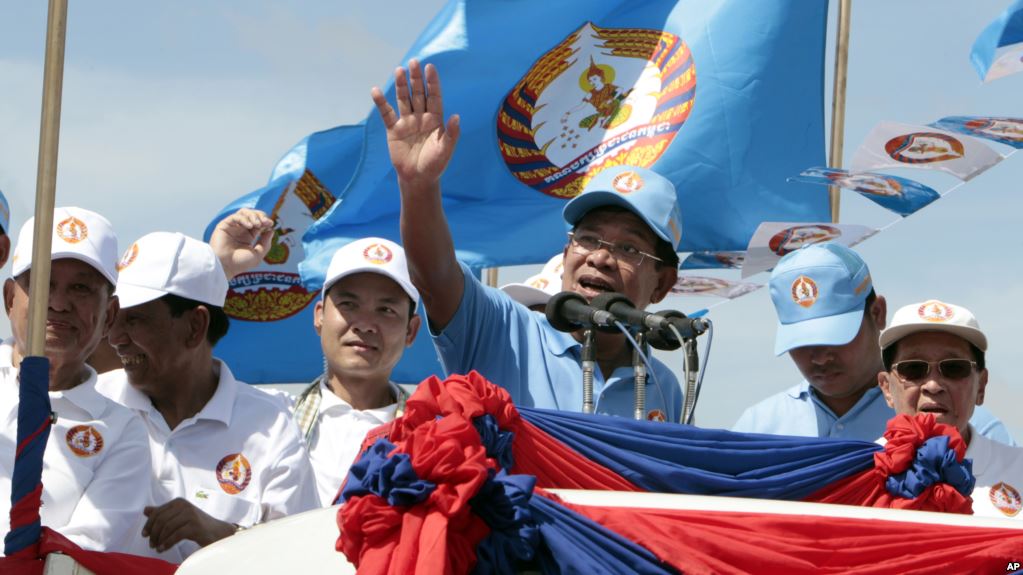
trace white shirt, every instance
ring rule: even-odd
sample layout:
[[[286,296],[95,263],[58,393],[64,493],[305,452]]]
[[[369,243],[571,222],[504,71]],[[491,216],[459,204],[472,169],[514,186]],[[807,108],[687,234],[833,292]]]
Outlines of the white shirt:
[[[295,425],[280,400],[235,379],[227,366],[217,358],[215,365],[219,370],[219,382],[216,391],[200,412],[171,429],[148,397],[131,386],[123,370],[116,370],[103,374],[98,388],[101,393],[139,413],[148,431],[152,456],[151,474],[155,502],[159,506],[179,496],[217,519],[245,527],[318,507],[315,483],[308,455]],[[157,557],[178,563],[200,547],[193,541],[183,541]]]
[[[150,454],[145,428],[137,415],[96,392],[97,374],[88,367],[89,379],[70,390],[49,392],[51,408],[57,415],[57,422],[51,427],[43,459],[41,520],[43,525],[55,529],[83,548],[93,550],[127,552],[135,548],[141,539],[139,533],[144,523],[143,508],[152,502],[149,482],[138,480],[149,470]],[[18,369],[8,366],[0,368],[0,417],[4,418],[0,438],[0,539],[9,531],[10,491],[16,447],[16,427],[18,404]]]
[[[1006,446],[979,434],[971,427],[971,441],[964,457],[973,460],[973,472],[976,479],[976,485],[972,493],[974,514],[980,516],[1023,518],[1023,448]]]
[[[367,433],[378,426],[391,422],[395,417],[397,402],[378,409],[357,410],[335,394],[325,382],[321,380],[321,401],[313,435],[309,448],[321,506],[330,506],[356,457]],[[393,395],[398,398],[398,389],[391,383]]]

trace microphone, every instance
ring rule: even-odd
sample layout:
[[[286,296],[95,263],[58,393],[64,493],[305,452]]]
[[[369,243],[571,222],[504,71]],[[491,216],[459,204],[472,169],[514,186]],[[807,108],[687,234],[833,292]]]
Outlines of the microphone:
[[[572,332],[580,328],[614,329],[615,316],[611,313],[588,305],[587,300],[581,295],[573,292],[565,291],[552,296],[546,305],[545,314],[552,327],[563,332]]]
[[[674,311],[667,311],[662,314],[647,312],[636,308],[634,304],[624,295],[617,293],[603,293],[593,299],[592,306],[609,312],[620,321],[633,326],[651,330],[658,333],[657,343],[671,342],[673,344],[677,339],[669,326],[673,326],[679,333],[683,339],[694,338],[707,330],[708,326],[704,319],[690,319],[680,312]]]

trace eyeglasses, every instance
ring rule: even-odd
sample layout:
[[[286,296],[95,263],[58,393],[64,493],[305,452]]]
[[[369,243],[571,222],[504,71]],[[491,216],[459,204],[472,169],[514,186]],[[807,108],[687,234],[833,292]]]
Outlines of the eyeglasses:
[[[648,258],[659,263],[663,263],[662,259],[652,254],[647,253],[628,243],[615,243],[606,241],[593,234],[569,232],[568,234],[573,251],[581,255],[587,254],[600,249],[606,249],[618,262],[627,264],[632,267],[639,267]]]
[[[939,373],[946,379],[959,380],[966,378],[972,373],[976,366],[976,362],[966,359],[955,358],[947,359],[936,362],[929,362],[922,360],[908,360],[899,362],[892,365],[893,372],[901,379],[908,382],[916,382],[922,380],[930,374],[932,365],[937,365]]]

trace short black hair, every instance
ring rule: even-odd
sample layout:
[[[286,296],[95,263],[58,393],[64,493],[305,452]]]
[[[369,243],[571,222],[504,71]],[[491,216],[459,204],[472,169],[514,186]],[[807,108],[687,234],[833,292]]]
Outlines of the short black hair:
[[[209,310],[210,320],[207,330],[206,337],[211,346],[216,344],[228,331],[230,323],[229,318],[223,308],[172,294],[166,294],[160,298],[168,307],[172,317],[178,318],[184,313],[199,306],[203,306]]]
[[[654,251],[654,255],[662,261],[654,263],[658,269],[664,266],[678,268],[680,260],[672,244],[662,238],[650,227],[655,242]],[[631,213],[638,216],[636,213],[622,206],[610,204],[596,207],[586,212],[583,217],[591,213],[599,212],[622,213]],[[572,230],[575,231],[577,224],[583,219],[582,217],[573,224]]]
[[[898,344],[900,340],[897,340],[882,351],[883,364],[886,371],[891,371],[897,351]],[[973,344],[967,341],[969,346],[975,362],[976,362],[978,371],[982,370],[986,368],[985,353]]]

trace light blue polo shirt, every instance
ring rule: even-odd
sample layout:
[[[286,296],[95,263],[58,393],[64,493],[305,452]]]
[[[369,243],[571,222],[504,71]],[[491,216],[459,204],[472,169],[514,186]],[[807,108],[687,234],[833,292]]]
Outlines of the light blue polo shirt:
[[[749,408],[748,407],[731,430],[741,432],[874,441],[883,435],[888,420],[895,416],[894,410],[888,406],[879,387],[871,387],[844,416],[839,417],[812,392],[806,380],[782,393],[771,396]],[[1004,424],[983,406],[977,406],[970,422],[981,435],[1010,446],[1016,445]]]
[[[517,303],[500,290],[483,286],[463,264],[464,288],[462,300],[454,316],[440,334],[430,329],[445,372],[463,374],[475,369],[492,382],[505,388],[517,405],[577,412],[582,410],[581,344],[569,334],[555,330],[544,316]],[[633,417],[634,377],[631,365],[616,369],[606,382],[599,368],[594,373],[594,396],[596,413]],[[649,419],[661,415],[674,422],[680,420],[683,395],[677,379],[667,366],[651,356],[652,375],[646,384],[646,411]]]

